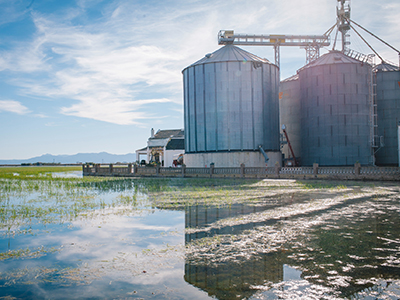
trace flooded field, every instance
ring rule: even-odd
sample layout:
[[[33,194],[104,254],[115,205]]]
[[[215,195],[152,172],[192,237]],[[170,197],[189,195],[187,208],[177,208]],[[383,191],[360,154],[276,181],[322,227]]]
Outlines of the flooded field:
[[[73,169],[16,169],[0,171],[0,299],[261,299],[400,299],[400,187],[399,183],[371,182],[339,182],[280,180],[154,179],[83,178]]]

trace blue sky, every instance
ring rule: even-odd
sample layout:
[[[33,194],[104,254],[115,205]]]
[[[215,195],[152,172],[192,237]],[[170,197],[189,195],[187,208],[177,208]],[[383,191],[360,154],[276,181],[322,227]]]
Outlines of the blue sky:
[[[126,154],[145,146],[151,130],[183,128],[182,70],[205,55],[218,49],[217,38],[218,30],[231,29],[238,33],[261,34],[322,34],[336,22],[336,0],[254,0],[250,1],[192,0],[137,1],[133,0],[0,0],[0,159],[24,159],[48,153],[55,155],[105,151],[116,154]],[[400,50],[400,2],[396,0],[351,0],[352,18]],[[281,77],[285,78],[294,74],[305,62],[305,50],[298,48],[281,48]],[[365,34],[366,38],[383,57],[398,64],[398,58],[395,52]],[[248,51],[274,61],[273,49],[269,47],[241,47]],[[367,54],[372,52],[351,31],[351,48]]]

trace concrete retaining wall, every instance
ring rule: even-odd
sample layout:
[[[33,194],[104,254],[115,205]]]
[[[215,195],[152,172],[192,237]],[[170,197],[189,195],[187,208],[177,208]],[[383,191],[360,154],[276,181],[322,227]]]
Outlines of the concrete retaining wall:
[[[246,152],[238,152],[216,153],[205,153],[185,154],[184,159],[185,165],[189,167],[209,167],[212,162],[215,167],[236,167],[244,164],[248,167],[266,167],[265,159],[261,152],[252,152],[248,151]],[[282,161],[282,154],[279,152],[266,152],[269,159],[267,167],[273,167],[277,164],[281,167]]]

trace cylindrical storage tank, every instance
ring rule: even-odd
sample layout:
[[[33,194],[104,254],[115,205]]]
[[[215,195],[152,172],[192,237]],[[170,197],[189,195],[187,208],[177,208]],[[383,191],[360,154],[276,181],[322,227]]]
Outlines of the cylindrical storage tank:
[[[285,125],[289,140],[293,151],[297,161],[301,162],[300,154],[301,152],[301,120],[300,87],[299,78],[298,73],[280,82],[279,102],[280,122],[280,128]],[[288,146],[288,144],[284,144],[282,148],[282,153],[284,154],[284,158],[294,158]]]
[[[378,134],[379,137],[383,137],[383,147],[376,152],[376,165],[388,165],[399,166],[398,146],[398,123],[400,120],[400,72],[398,67],[384,63],[375,67],[376,83],[376,96],[377,112]],[[379,142],[377,146],[381,146]]]
[[[299,70],[299,75],[301,94],[301,110],[302,118],[301,127],[302,135],[301,156],[303,165],[311,165],[315,163],[325,166],[352,165],[358,162],[363,165],[369,165],[373,163],[373,157],[371,143],[371,103],[369,90],[371,77],[371,66],[345,55],[338,51],[331,51]]]
[[[278,68],[267,60],[258,57],[233,45],[226,45],[213,53],[206,56],[183,70],[184,94],[185,155],[185,161],[193,165],[204,164],[190,159],[189,154],[210,153],[256,152],[257,157],[264,159],[259,149],[260,144],[265,152],[280,152],[279,127]],[[248,166],[255,164],[252,159],[246,161],[226,160],[226,164],[244,163]],[[213,156],[203,156],[207,160],[212,160]],[[208,161],[208,163],[214,162],[216,166],[222,166],[216,161]]]

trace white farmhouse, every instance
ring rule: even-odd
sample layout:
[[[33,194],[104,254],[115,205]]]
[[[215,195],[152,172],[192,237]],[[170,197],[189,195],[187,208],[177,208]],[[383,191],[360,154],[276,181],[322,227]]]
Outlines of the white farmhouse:
[[[169,167],[173,166],[173,161],[180,154],[184,154],[184,129],[162,130],[158,130],[155,134],[153,127],[151,130],[151,135],[147,142],[147,147],[140,149],[136,150],[136,157],[138,162],[140,163],[144,160],[146,164],[153,162],[158,163],[165,167]]]

